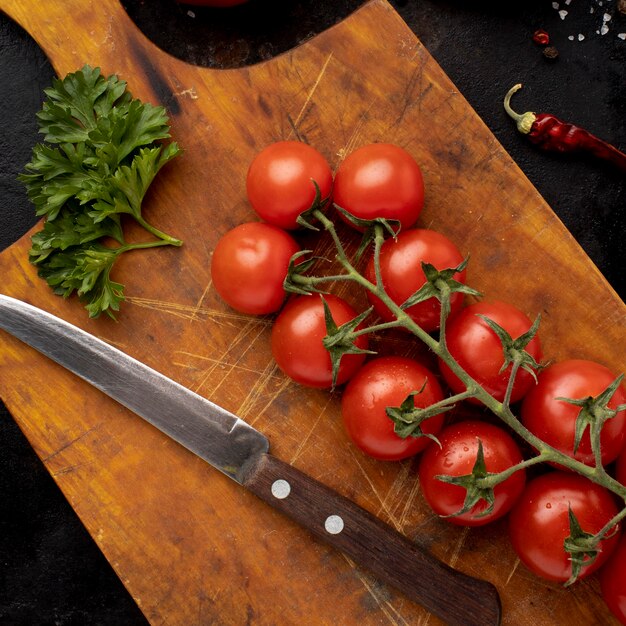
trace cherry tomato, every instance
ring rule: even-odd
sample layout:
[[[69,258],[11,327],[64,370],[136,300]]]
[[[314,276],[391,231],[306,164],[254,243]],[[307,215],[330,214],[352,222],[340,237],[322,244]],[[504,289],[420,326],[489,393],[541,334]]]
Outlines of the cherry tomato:
[[[378,217],[400,221],[403,229],[413,225],[420,215],[424,202],[424,185],[421,169],[413,157],[405,150],[397,145],[386,143],[373,143],[361,147],[350,153],[342,162],[336,171],[333,196],[336,204],[357,218],[370,220]]]
[[[525,426],[532,432],[550,445],[586,464],[593,465],[594,460],[588,428],[581,440],[577,451],[574,456],[574,443],[576,419],[582,408],[557,398],[584,399],[597,396],[613,383],[616,377],[607,367],[593,361],[572,359],[552,364],[538,375],[538,384],[531,389],[523,400],[521,407],[521,419]],[[626,436],[626,411],[621,411],[605,423],[600,436],[602,463],[607,464],[616,459],[623,447]],[[610,409],[626,402],[626,392],[621,385],[616,391],[609,403]]]
[[[324,156],[314,148],[300,141],[280,141],[269,145],[256,155],[249,168],[246,181],[248,198],[253,208],[262,219],[284,229],[298,229],[297,218],[301,213],[312,207],[316,193],[314,182],[319,186],[322,199],[329,197],[332,190],[332,172]]]
[[[405,357],[388,356],[375,358],[364,365],[347,384],[343,392],[341,408],[343,423],[347,434],[357,447],[370,456],[380,460],[394,461],[406,458],[414,455],[426,447],[431,440],[426,437],[408,437],[404,439],[395,434],[393,421],[386,414],[386,407],[399,407],[411,393],[424,388],[422,392],[414,396],[415,407],[425,407],[443,399],[443,392],[433,372],[416,361]],[[422,423],[422,432],[435,434],[441,429],[443,422],[443,415],[436,415]]]
[[[496,334],[479,315],[483,315],[492,320],[507,331],[514,340],[529,330],[532,325],[530,319],[521,311],[512,305],[501,301],[490,301],[469,305],[450,318],[447,324],[446,340],[450,353],[464,370],[493,396],[501,402],[504,398],[511,371],[511,364],[501,373],[500,371],[504,363],[502,343]],[[511,396],[511,403],[518,402],[534,384],[533,375],[519,368]],[[440,369],[448,385],[457,393],[465,390],[464,385],[443,361],[440,361]],[[537,333],[527,346],[526,351],[538,362],[541,357],[540,341]]]
[[[457,267],[463,260],[463,256],[453,242],[444,235],[430,229],[411,229],[400,232],[396,239],[387,239],[380,249],[380,266],[382,282],[387,294],[396,304],[401,305],[427,281],[421,266],[422,262],[429,263],[439,270]],[[434,297],[405,309],[411,318],[426,331],[430,332],[439,328],[441,303]],[[378,298],[367,291],[368,299],[378,314],[384,321],[390,321],[396,318],[385,304]],[[373,255],[365,269],[365,277],[371,282],[376,283],[374,260]],[[453,293],[451,299],[452,313],[457,311],[463,306],[463,294]],[[466,272],[455,272],[454,279],[464,284]]]
[[[293,380],[303,385],[322,388],[332,386],[332,367],[330,355],[323,344],[323,339],[327,335],[323,304],[319,293],[308,296],[298,296],[287,303],[274,322],[271,337],[271,349],[275,360],[282,371]],[[328,305],[335,323],[338,326],[353,320],[357,315],[356,311],[344,300],[332,294],[324,294],[324,299]],[[340,385],[352,377],[361,366],[365,358],[365,354],[346,354],[341,359],[336,385]],[[368,344],[367,335],[361,335],[356,342],[357,348],[366,349]]]
[[[223,235],[214,249],[211,266],[211,274],[214,287],[225,302],[238,311],[251,314],[265,314],[275,312],[281,307],[286,295],[282,285],[286,275],[290,258],[300,249],[295,240],[286,232],[272,225],[258,222],[240,224]]]
[[[513,547],[522,562],[537,575],[549,580],[563,582],[568,581],[572,574],[570,555],[564,549],[564,541],[570,534],[568,506],[570,506],[584,532],[596,534],[619,512],[611,492],[580,475],[562,471],[553,471],[531,480],[509,515],[509,530]],[[583,566],[579,578],[585,577],[603,565],[617,546],[619,531],[600,542],[598,555],[591,564]]]
[[[611,611],[620,622],[626,625],[626,535],[621,540],[608,562],[602,567],[599,573],[602,597]]]
[[[626,486],[626,447],[625,447],[618,459],[616,465],[616,479],[624,485]]]
[[[470,420],[452,424],[444,429],[438,436],[441,446],[433,445],[426,449],[421,458],[419,469],[419,476],[422,493],[435,513],[446,516],[456,513],[462,509],[467,492],[463,487],[446,483],[438,479],[437,475],[462,476],[471,474],[476,461],[479,439],[482,443],[486,471],[492,473],[499,473],[515,465],[523,460],[520,450],[511,436],[502,428],[489,423],[476,420]],[[519,470],[494,488],[495,500],[493,510],[487,514],[480,516],[489,506],[483,499],[466,513],[447,518],[451,523],[468,526],[480,526],[493,521],[505,515],[513,506],[523,491],[526,482],[524,470]]]

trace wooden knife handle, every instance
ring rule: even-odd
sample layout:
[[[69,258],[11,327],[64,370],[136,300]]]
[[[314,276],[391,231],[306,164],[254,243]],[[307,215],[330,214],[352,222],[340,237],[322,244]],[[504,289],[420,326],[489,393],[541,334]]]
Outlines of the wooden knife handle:
[[[448,566],[364,509],[290,465],[266,453],[247,471],[243,484],[256,495],[350,557],[381,580],[391,585],[450,625],[465,625],[488,626],[500,624],[501,614],[500,598],[496,589],[491,583],[468,576]]]

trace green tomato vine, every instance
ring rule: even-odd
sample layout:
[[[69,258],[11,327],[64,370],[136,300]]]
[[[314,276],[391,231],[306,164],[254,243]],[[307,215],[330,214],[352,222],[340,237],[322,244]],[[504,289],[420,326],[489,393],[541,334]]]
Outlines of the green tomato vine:
[[[396,225],[384,220],[363,221],[353,218],[339,207],[335,207],[365,234],[354,260],[350,259],[333,222],[318,203],[306,216],[306,225],[312,229],[314,220],[330,235],[335,247],[335,257],[341,268],[340,272],[325,276],[309,274],[314,265],[314,258],[305,258],[311,251],[300,252],[292,261],[284,286],[286,291],[297,293],[324,293],[323,286],[340,281],[351,281],[382,301],[393,314],[394,320],[358,328],[372,310],[366,310],[354,321],[338,327],[328,319],[326,340],[335,372],[343,354],[355,352],[354,340],[361,335],[402,327],[426,345],[430,351],[445,363],[463,383],[465,391],[453,395],[427,408],[416,408],[411,396],[399,407],[389,407],[386,414],[395,422],[395,433],[402,437],[423,435],[420,426],[426,419],[449,410],[465,399],[474,398],[485,406],[534,450],[535,455],[499,473],[488,473],[485,468],[480,445],[473,473],[467,476],[439,478],[466,488],[466,499],[461,513],[470,509],[481,499],[492,505],[494,488],[516,472],[541,463],[555,464],[585,477],[616,495],[625,505],[599,532],[593,535],[582,531],[574,513],[570,510],[570,534],[563,545],[572,562],[572,575],[565,585],[571,585],[578,577],[583,566],[589,564],[596,556],[599,543],[611,535],[626,516],[626,487],[608,474],[601,461],[600,438],[602,426],[619,412],[626,409],[626,404],[610,409],[607,404],[621,383],[623,376],[618,377],[605,391],[595,398],[581,400],[560,398],[582,407],[577,422],[575,448],[588,427],[596,463],[590,466],[549,445],[526,428],[511,409],[510,398],[517,374],[522,368],[535,376],[542,366],[524,349],[537,332],[540,322],[538,316],[528,333],[512,339],[505,330],[490,320],[484,320],[498,336],[503,346],[504,368],[512,366],[504,399],[500,401],[491,395],[458,364],[448,349],[446,342],[446,325],[450,312],[450,296],[457,291],[480,297],[479,292],[453,280],[452,276],[465,267],[466,259],[461,267],[438,271],[424,263],[423,268],[428,281],[401,306],[392,300],[383,287],[380,264],[380,251],[386,235],[397,235]],[[405,312],[407,307],[431,297],[437,298],[441,304],[440,324],[438,338],[428,333]],[[369,246],[373,246],[375,282],[366,279],[355,265]]]

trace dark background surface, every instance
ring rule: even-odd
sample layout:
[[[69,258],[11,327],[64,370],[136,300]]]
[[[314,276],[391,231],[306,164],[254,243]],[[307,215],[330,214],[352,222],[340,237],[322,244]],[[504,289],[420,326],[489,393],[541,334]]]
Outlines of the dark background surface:
[[[523,82],[525,87],[512,101],[517,110],[547,111],[579,125],[626,151],[626,41],[617,35],[626,32],[626,16],[619,12],[617,0],[560,2],[559,9],[569,12],[562,18],[549,0],[521,3],[419,0],[396,0],[394,6],[583,247],[623,299],[625,291],[623,210],[626,205],[626,176],[610,166],[583,156],[566,157],[541,153],[518,134],[502,107],[502,97],[513,84]],[[4,407],[0,403],[0,625],[145,624],[145,620]],[[356,0],[253,0],[241,7],[214,10],[183,6],[168,0],[125,0],[124,7],[148,37],[174,55],[204,66],[229,67],[262,61],[293,47],[343,18],[363,3]],[[30,157],[33,144],[38,140],[35,116],[54,71],[31,38],[0,12],[0,250],[4,249],[35,223],[34,211],[16,177]],[[547,30],[560,56],[549,61],[531,37],[538,27]],[[609,28],[607,34],[600,34],[603,23]]]

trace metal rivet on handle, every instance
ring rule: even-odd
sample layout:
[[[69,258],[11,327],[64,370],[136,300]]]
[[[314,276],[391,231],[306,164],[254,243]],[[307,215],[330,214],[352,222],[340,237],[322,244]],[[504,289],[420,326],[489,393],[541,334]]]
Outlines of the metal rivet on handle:
[[[290,495],[291,488],[290,484],[286,480],[282,479],[278,479],[274,481],[271,487],[271,492],[274,497],[281,500],[286,498]]]
[[[341,533],[344,528],[344,521],[340,516],[336,515],[330,515],[325,521],[325,530],[330,534],[337,534]]]

